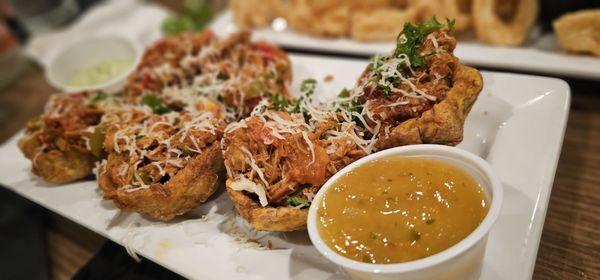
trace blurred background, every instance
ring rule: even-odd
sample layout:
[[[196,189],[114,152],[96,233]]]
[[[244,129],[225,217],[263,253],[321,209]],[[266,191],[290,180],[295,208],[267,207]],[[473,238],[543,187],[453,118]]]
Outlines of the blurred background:
[[[142,48],[161,36],[201,30],[210,24],[212,20],[231,7],[234,22],[240,28],[288,28],[300,33],[322,38],[347,38],[361,42],[393,40],[403,20],[418,21],[436,14],[439,18],[456,16],[460,40],[525,49],[536,44],[532,40],[543,34],[553,34],[553,21],[566,13],[600,7],[600,1],[579,0],[511,1],[486,1],[494,5],[499,18],[505,23],[514,23],[516,15],[522,13],[519,2],[535,2],[536,13],[531,9],[531,24],[524,23],[524,38],[501,41],[488,40],[477,28],[476,19],[457,19],[472,12],[472,3],[485,1],[435,1],[431,0],[379,1],[315,1],[239,0],[235,1],[171,0],[154,1],[130,0],[0,0],[0,144],[21,130],[29,119],[41,113],[49,96],[61,90],[47,82],[45,70],[53,55],[61,48],[75,41],[84,34],[104,34],[116,32],[131,39]],[[0,274],[3,279],[95,279],[118,278],[171,279],[177,276],[147,261],[137,264],[127,256],[122,248],[98,235],[25,200],[5,189],[0,187]],[[600,276],[597,258],[598,243],[585,244],[573,239],[560,222],[547,221],[534,278],[539,279],[592,279]],[[575,78],[558,74],[553,76],[567,79],[574,93],[571,117],[567,133],[579,133],[591,139],[600,119],[600,81],[588,78]],[[569,211],[552,204],[557,191],[556,185],[548,216],[564,216],[573,223],[578,222]],[[371,26],[373,19],[380,22],[383,14],[398,21],[379,27],[386,32],[376,33]],[[600,56],[600,31],[596,30],[596,49],[578,50],[576,55]],[[581,148],[579,135],[571,139],[567,136],[564,151]],[[569,168],[563,164],[559,166],[556,184],[561,185],[561,172],[568,173]],[[572,263],[555,264],[556,256],[571,259]],[[368,55],[340,53],[336,56],[368,58]],[[293,51],[319,53],[313,49],[309,51],[296,48],[286,48]],[[488,65],[485,70],[508,71],[503,68],[495,68]],[[456,6],[444,6],[438,3],[454,2]],[[531,74],[527,71],[511,69],[510,71]],[[558,241],[564,247],[554,247]],[[421,7],[410,11],[409,6]],[[343,18],[341,22],[331,18]],[[592,234],[589,228],[584,234]],[[559,46],[571,52],[568,47]]]

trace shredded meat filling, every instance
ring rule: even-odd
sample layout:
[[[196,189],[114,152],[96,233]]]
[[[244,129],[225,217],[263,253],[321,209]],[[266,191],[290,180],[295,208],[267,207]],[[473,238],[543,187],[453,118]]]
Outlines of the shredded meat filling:
[[[415,98],[409,97],[400,92],[386,95],[384,89],[372,83],[367,83],[360,98],[372,113],[373,121],[380,121],[385,125],[389,125],[394,126],[410,118],[418,117],[424,112],[430,109],[436,104],[442,101],[448,92],[452,87],[452,75],[456,62],[456,58],[452,54],[456,44],[456,40],[452,37],[448,35],[446,30],[439,30],[432,33],[428,36],[419,52],[424,55],[427,62],[427,67],[423,69],[405,69],[404,73],[409,81],[419,90],[433,97],[433,99],[429,99],[421,97]],[[408,92],[415,91],[409,83],[400,81],[397,86],[403,91]],[[359,80],[359,84],[364,83],[372,69],[367,68]]]
[[[252,179],[257,183],[265,185],[256,170],[252,168],[251,164],[255,164],[261,171],[264,178],[267,182],[266,189],[269,203],[277,205],[283,203],[283,198],[300,190],[305,187],[323,184],[329,175],[326,168],[330,161],[325,149],[319,144],[314,134],[304,128],[300,128],[292,133],[285,133],[273,132],[271,127],[267,127],[261,118],[254,116],[244,120],[248,128],[241,128],[229,133],[227,139],[226,148],[224,152],[226,165],[235,173]],[[280,117],[288,121],[292,121],[290,115],[285,113],[279,113]],[[312,147],[310,147],[302,135],[303,131],[307,135]],[[273,135],[277,134],[281,135],[283,140]]]
[[[63,151],[73,149],[82,152],[87,152],[85,138],[90,136],[91,132],[87,131],[87,128],[98,124],[104,112],[103,110],[89,103],[89,93],[75,93],[73,94],[64,94],[58,95],[51,100],[46,112],[41,118],[43,131],[40,135],[41,141],[48,147],[53,148],[55,147]]]
[[[290,63],[285,52],[266,43],[254,43],[250,41],[250,34],[246,32],[237,33],[224,40],[220,40],[211,32],[207,31],[202,33],[183,35],[161,40],[148,52],[144,55],[135,75],[131,77],[127,89],[130,100],[134,101],[142,95],[150,93],[157,95],[164,95],[163,88],[187,88],[213,98],[219,97],[224,104],[236,111],[238,116],[247,116],[258,102],[263,98],[278,94],[287,95],[287,84],[292,76],[289,70]]]
[[[303,119],[301,115],[293,115],[283,112],[273,112],[286,122],[297,124],[297,128],[290,131],[275,128],[273,121],[262,116],[252,116],[244,120],[246,127],[240,128],[226,134],[224,141],[224,153],[225,163],[234,177],[243,176],[265,187],[269,204],[276,206],[284,206],[288,205],[284,198],[297,196],[310,200],[326,180],[344,166],[365,155],[364,151],[358,148],[355,143],[347,138],[324,139],[325,131],[336,128],[333,121],[325,122],[314,132],[309,131],[303,124]],[[338,146],[333,154],[328,153],[326,149],[330,145]],[[258,173],[255,167],[259,169],[262,175]]]

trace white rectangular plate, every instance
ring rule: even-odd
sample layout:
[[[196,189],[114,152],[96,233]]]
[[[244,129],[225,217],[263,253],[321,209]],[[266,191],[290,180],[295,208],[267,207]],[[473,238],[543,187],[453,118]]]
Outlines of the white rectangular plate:
[[[521,47],[507,47],[486,45],[477,42],[473,39],[467,39],[459,43],[454,53],[466,64],[491,68],[509,69],[555,75],[594,79],[600,79],[600,58],[587,55],[568,54],[559,49],[555,37],[551,34],[545,34]],[[278,31],[268,27],[253,30],[255,39],[263,39],[281,46],[296,49],[332,53],[370,56],[376,54],[386,54],[393,50],[396,44],[392,42],[372,43],[362,42],[350,39],[324,38],[301,34],[288,29]],[[238,30],[229,11],[219,14],[211,26],[219,36],[225,36]]]
[[[30,173],[30,162],[23,157],[16,146],[18,135],[0,147],[0,182],[23,196],[116,242],[127,246],[142,255],[186,277],[200,279],[345,279],[345,275],[338,268],[319,255],[311,244],[305,231],[285,234],[265,233],[253,233],[263,245],[271,243],[276,250],[261,250],[237,241],[234,237],[245,228],[238,218],[232,218],[232,206],[226,194],[222,191],[211,200],[189,214],[169,223],[150,221],[136,214],[115,216],[118,212],[111,202],[102,200],[95,181],[86,181],[60,186],[47,185]],[[529,279],[532,274],[567,118],[570,96],[568,85],[562,80],[530,76],[484,72],[485,87],[466,122],[465,140],[460,147],[478,154],[487,160],[500,177],[505,187],[504,206],[498,221],[489,237],[484,264],[482,279]],[[311,56],[291,55],[294,75],[293,90],[297,90],[301,80],[315,77],[319,82],[319,94],[333,96],[343,87],[351,87],[368,61],[335,59]],[[324,76],[334,74],[333,81],[323,82]]]

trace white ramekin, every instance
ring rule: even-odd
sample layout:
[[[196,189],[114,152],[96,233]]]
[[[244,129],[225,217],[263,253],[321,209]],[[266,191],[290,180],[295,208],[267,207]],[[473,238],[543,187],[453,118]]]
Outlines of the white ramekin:
[[[101,90],[108,93],[112,93],[122,89],[128,76],[135,68],[140,60],[141,54],[140,48],[130,40],[124,37],[115,35],[97,35],[82,38],[71,44],[67,45],[56,53],[50,60],[46,69],[46,78],[52,86],[64,92],[73,92],[85,90]],[[109,59],[124,59],[131,60],[131,64],[124,72],[108,81],[91,86],[83,87],[74,87],[69,85],[69,83],[76,73],[93,65]]]
[[[361,159],[349,165],[337,173],[324,184],[315,197],[309,210],[307,225],[310,238],[317,250],[332,262],[342,267],[352,276],[357,279],[479,279],[488,235],[499,214],[503,196],[503,189],[501,183],[486,161],[475,155],[458,148],[438,145],[411,145],[386,150],[375,153]],[[425,258],[409,262],[394,264],[369,264],[353,260],[340,255],[329,248],[319,234],[317,213],[324,195],[328,189],[339,178],[349,171],[357,167],[373,160],[397,156],[433,158],[445,161],[462,169],[473,177],[483,188],[490,202],[488,213],[480,225],[467,237],[453,246],[441,252]]]

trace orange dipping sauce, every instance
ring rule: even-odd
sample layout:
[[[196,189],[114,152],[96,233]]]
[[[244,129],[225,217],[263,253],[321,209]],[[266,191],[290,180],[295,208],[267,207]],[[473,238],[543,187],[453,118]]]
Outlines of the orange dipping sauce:
[[[480,185],[462,169],[440,160],[428,158],[400,157],[393,157],[377,160],[357,167],[335,181],[325,194],[317,213],[320,234],[329,247],[341,255],[361,262],[382,264],[405,262],[424,258],[442,251],[458,243],[471,233],[482,222],[488,211],[487,198]]]

